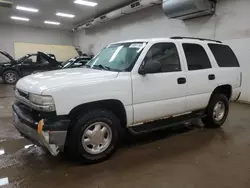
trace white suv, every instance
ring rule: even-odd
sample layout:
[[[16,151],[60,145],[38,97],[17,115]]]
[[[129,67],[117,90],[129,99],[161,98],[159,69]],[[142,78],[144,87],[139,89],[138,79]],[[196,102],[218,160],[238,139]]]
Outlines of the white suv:
[[[93,163],[101,161],[111,156],[117,148],[119,141],[127,130],[135,134],[156,130],[195,118],[201,118],[206,128],[212,128],[221,127],[228,115],[229,101],[235,101],[239,98],[242,76],[239,64],[236,57],[230,47],[218,41],[197,38],[171,37],[173,38],[157,39],[134,40],[110,44],[82,68],[70,69],[40,73],[25,77],[17,83],[15,92],[17,100],[13,106],[13,121],[15,126],[21,134],[35,143],[49,150],[53,155],[57,155],[59,151],[66,151],[71,155],[81,158],[84,162]]]

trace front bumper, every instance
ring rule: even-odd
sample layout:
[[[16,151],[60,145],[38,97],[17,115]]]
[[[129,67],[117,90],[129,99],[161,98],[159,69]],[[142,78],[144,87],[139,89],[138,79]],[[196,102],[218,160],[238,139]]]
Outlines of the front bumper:
[[[46,149],[54,156],[56,156],[59,152],[64,150],[64,147],[66,139],[68,126],[70,122],[70,120],[65,118],[66,117],[60,118],[53,118],[53,120],[50,118],[39,119],[34,117],[32,110],[27,110],[29,109],[21,104],[15,104],[12,106],[13,114],[13,123],[17,130],[27,139],[31,141],[35,144],[40,146]]]

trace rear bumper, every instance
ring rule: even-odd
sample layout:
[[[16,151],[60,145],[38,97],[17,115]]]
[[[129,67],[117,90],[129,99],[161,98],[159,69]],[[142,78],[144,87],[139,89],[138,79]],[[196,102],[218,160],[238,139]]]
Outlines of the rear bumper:
[[[27,139],[31,141],[35,144],[40,146],[46,149],[54,156],[56,156],[59,152],[64,150],[64,147],[66,139],[67,133],[67,128],[69,128],[65,125],[69,125],[70,121],[68,118],[68,120],[62,119],[57,119],[57,121],[49,121],[46,119],[42,119],[38,121],[35,120],[30,113],[17,104],[14,104],[12,108],[13,119],[13,123],[16,129]]]

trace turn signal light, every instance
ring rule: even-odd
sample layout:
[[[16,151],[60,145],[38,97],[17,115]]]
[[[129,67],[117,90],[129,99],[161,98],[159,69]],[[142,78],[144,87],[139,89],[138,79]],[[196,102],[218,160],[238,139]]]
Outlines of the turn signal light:
[[[40,135],[42,133],[42,129],[43,125],[44,124],[43,119],[39,121],[38,124],[37,129],[37,131]]]

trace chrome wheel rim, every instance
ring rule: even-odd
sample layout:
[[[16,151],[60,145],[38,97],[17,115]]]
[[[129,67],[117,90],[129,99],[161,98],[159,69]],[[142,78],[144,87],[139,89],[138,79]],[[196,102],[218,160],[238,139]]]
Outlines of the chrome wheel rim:
[[[214,120],[219,121],[221,121],[223,118],[225,114],[225,108],[226,110],[225,105],[223,102],[219,101],[215,106],[213,112],[213,116]]]
[[[17,78],[15,73],[10,72],[6,74],[5,75],[5,79],[7,83],[15,83],[17,79]]]
[[[110,145],[112,138],[112,131],[110,127],[106,123],[102,122],[95,122],[87,127],[82,136],[82,145],[85,150],[86,151],[91,154],[99,154],[106,150]]]

